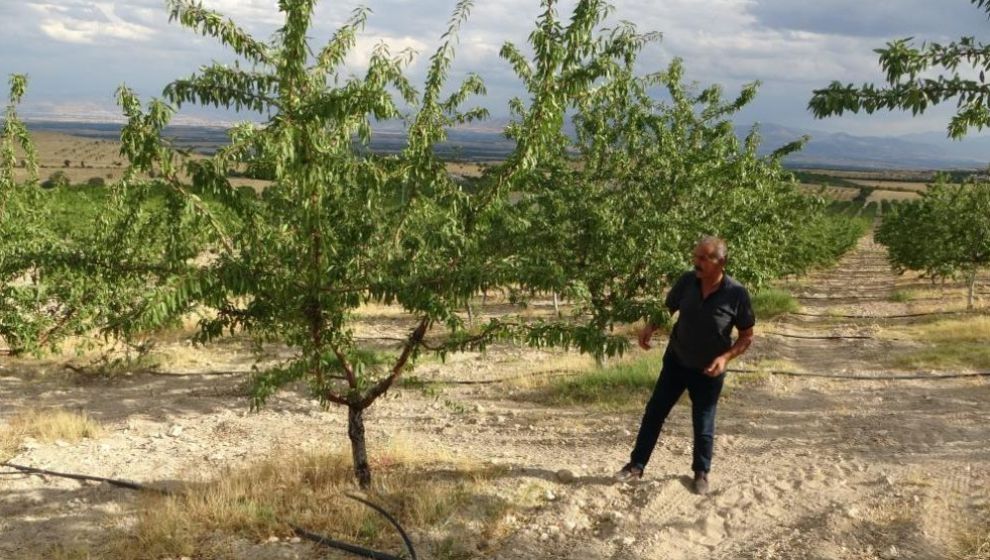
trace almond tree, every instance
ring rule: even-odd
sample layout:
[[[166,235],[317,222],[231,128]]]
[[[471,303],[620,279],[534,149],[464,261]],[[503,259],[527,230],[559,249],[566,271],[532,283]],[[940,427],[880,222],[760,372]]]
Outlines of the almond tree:
[[[578,98],[574,108],[576,139],[558,134],[554,151],[538,162],[539,171],[519,178],[514,188],[519,201],[510,208],[492,245],[516,254],[511,262],[532,289],[565,293],[575,305],[571,322],[546,322],[542,327],[557,334],[558,342],[603,356],[624,350],[627,339],[608,335],[614,325],[646,319],[659,324],[668,317],[662,300],[667,287],[687,266],[689,252],[702,232],[724,236],[733,248],[729,271],[755,288],[785,274],[799,273],[837,257],[855,242],[863,228],[848,228],[846,220],[827,216],[824,201],[802,194],[780,163],[781,156],[802,146],[801,139],[766,157],[757,156],[759,137],[755,130],[743,142],[737,138],[731,117],[755,97],[756,84],[745,87],[735,99],[725,100],[718,85],[701,89],[683,83],[683,63],[676,59],[665,71],[642,76],[636,74],[636,55],[654,36],[637,34],[631,25],[623,25],[610,32],[615,43],[628,45],[623,57],[607,66],[610,79]],[[530,90],[543,91],[543,83],[534,83],[530,68],[539,66],[541,49],[535,44],[536,64],[528,64],[514,48],[503,49]],[[839,234],[815,246],[824,234]],[[657,87],[665,89],[663,97],[654,92]]]
[[[929,187],[919,199],[898,203],[883,219],[876,232],[876,240],[887,247],[889,260],[896,270],[918,270],[933,278],[965,278],[968,288],[968,308],[973,309],[975,286],[978,272],[990,266],[990,184],[982,183],[955,185],[943,181]]]
[[[10,78],[10,98],[0,129],[0,332],[10,353],[37,352],[56,347],[65,336],[85,332],[94,308],[86,303],[96,299],[86,273],[71,264],[85,234],[72,228],[61,227],[55,213],[58,194],[55,189],[39,189],[37,155],[26,126],[17,116],[16,107],[26,93],[27,76],[13,74]],[[15,179],[15,169],[19,160],[23,161],[27,176],[21,182]]]
[[[200,341],[209,340],[230,332],[248,332],[262,340],[280,341],[298,350],[298,355],[255,376],[254,403],[260,405],[284,384],[303,379],[323,404],[346,406],[355,473],[362,487],[370,484],[363,412],[388,390],[423,349],[440,353],[482,346],[499,337],[526,337],[535,343],[549,337],[515,321],[495,318],[469,331],[458,313],[473,294],[492,283],[501,257],[488,252],[485,243],[519,176],[533,171],[551,149],[566,107],[604,74],[595,64],[621,53],[592,38],[591,31],[605,13],[602,2],[581,0],[566,27],[556,19],[552,2],[547,0],[537,34],[552,30],[570,37],[555,57],[564,57],[571,72],[553,91],[539,92],[524,113],[525,130],[516,135],[517,149],[482,189],[467,193],[451,179],[432,148],[444,138],[446,126],[485,115],[481,110],[459,111],[467,97],[484,91],[480,79],[472,75],[445,97],[455,36],[471,5],[467,0],[458,3],[439,49],[432,55],[423,92],[417,92],[402,73],[412,54],[391,54],[384,45],[374,50],[364,76],[347,75],[342,65],[368,15],[359,9],[321,50],[307,44],[315,0],[281,0],[285,23],[271,43],[260,42],[221,15],[189,0],[170,0],[171,19],[224,43],[247,62],[230,66],[215,64],[165,87],[164,101],[152,101],[145,110],[132,92],[123,87],[118,96],[129,121],[121,140],[135,172],[155,173],[175,218],[187,217],[165,235],[148,235],[144,244],[164,243],[162,274],[142,276],[153,290],[124,307],[111,324],[121,337],[157,326],[201,304],[215,310],[215,315],[201,322]],[[160,138],[174,109],[191,102],[257,112],[268,117],[264,125],[242,124],[231,131],[231,143],[206,160],[185,158]],[[354,311],[365,302],[400,305],[412,319],[398,351],[389,354],[363,344],[353,337]],[[365,150],[374,120],[398,118],[401,102],[413,106],[405,151],[394,157],[376,156]],[[273,177],[271,184],[256,194],[232,188],[227,176],[243,169]],[[199,263],[189,259],[191,231],[202,235]],[[147,187],[130,183],[125,190],[140,192]]]

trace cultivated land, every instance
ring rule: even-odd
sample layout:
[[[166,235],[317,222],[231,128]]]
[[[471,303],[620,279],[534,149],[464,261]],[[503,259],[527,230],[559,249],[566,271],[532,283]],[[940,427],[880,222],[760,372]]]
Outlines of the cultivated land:
[[[395,460],[412,465],[413,475],[426,479],[467,476],[466,497],[429,529],[403,519],[424,557],[521,559],[774,558],[948,558],[984,548],[968,558],[985,558],[990,524],[990,382],[987,378],[935,379],[933,370],[956,373],[984,367],[963,356],[943,356],[951,366],[903,365],[912,356],[939,349],[935,333],[954,328],[975,341],[990,339],[985,298],[979,302],[983,314],[895,317],[933,311],[955,311],[965,306],[961,288],[891,274],[881,249],[866,238],[834,268],[784,286],[798,296],[802,312],[761,323],[753,350],[734,367],[762,369],[764,373],[732,373],[721,409],[711,495],[703,498],[689,493],[690,423],[688,406],[676,407],[642,483],[614,483],[609,476],[627,457],[648,390],[641,390],[620,403],[603,394],[576,404],[556,397],[560,380],[536,373],[589,370],[587,358],[502,345],[482,354],[459,354],[444,364],[428,359],[418,365],[404,385],[370,411],[367,427],[378,473],[388,486]],[[322,410],[300,390],[283,392],[261,412],[251,413],[242,389],[247,375],[204,373],[248,370],[252,359],[246,345],[236,342],[194,349],[177,337],[163,337],[149,357],[158,367],[109,376],[65,373],[62,363],[85,364],[85,358],[7,360],[0,371],[0,421],[5,424],[31,410],[83,411],[101,427],[100,435],[69,441],[23,438],[12,445],[11,462],[56,470],[130,479],[158,487],[180,488],[183,482],[226,478],[258,461],[284,463],[299,450],[347,455],[346,414],[340,409]],[[6,474],[0,478],[0,558],[104,558],[110,544],[142,530],[141,518],[157,507],[129,490],[59,479]],[[328,558],[326,552],[294,540],[284,525],[266,533],[214,531],[190,558]],[[358,336],[386,341],[407,321],[397,309],[365,308]],[[768,369],[867,377],[850,380],[772,375]],[[513,379],[521,375],[526,379],[487,385],[447,385],[443,382]],[[626,360],[658,359],[660,351],[636,352]],[[394,551],[398,546],[381,527],[374,532]],[[890,375],[920,372],[921,379],[885,380]],[[490,304],[480,313],[503,313],[506,304]],[[320,529],[333,533],[335,521],[326,519]]]
[[[836,267],[778,285],[798,298],[799,312],[760,322],[755,345],[729,376],[720,412],[711,495],[703,498],[690,494],[690,414],[686,401],[674,409],[643,482],[619,484],[610,477],[628,455],[662,350],[635,350],[600,373],[590,357],[500,344],[483,353],[453,354],[445,364],[427,356],[365,416],[377,483],[369,498],[397,514],[425,559],[763,559],[990,558],[990,377],[939,379],[936,374],[990,371],[989,277],[981,278],[977,313],[929,314],[964,309],[964,288],[891,273],[882,248],[866,237]],[[236,339],[200,348],[186,343],[195,319],[186,328],[156,336],[148,354],[126,361],[121,351],[84,349],[46,358],[3,358],[0,367],[0,459],[40,468],[132,480],[154,487],[189,491],[194,499],[164,499],[106,485],[0,471],[0,558],[5,560],[111,558],[345,558],[294,538],[288,521],[333,537],[398,552],[400,542],[376,515],[355,506],[326,505],[357,489],[350,474],[346,411],[320,408],[301,386],[279,393],[262,411],[250,412],[246,387],[256,355],[248,341]],[[122,173],[116,144],[45,133],[37,136],[44,180],[50,171],[66,169],[74,183],[93,175]],[[393,307],[363,307],[356,337],[387,350],[408,331],[409,318]],[[474,310],[481,316],[520,311],[494,295]],[[598,373],[618,379],[634,368],[647,372],[637,380],[601,387],[590,381]],[[878,188],[867,201],[894,200],[905,192]],[[269,345],[260,352],[263,363],[279,359],[287,350]],[[829,194],[851,201],[860,189],[830,186]],[[474,164],[450,164],[452,174],[477,174]],[[526,310],[532,317],[553,312],[549,301]],[[780,372],[860,378],[793,377]]]
[[[30,134],[38,154],[39,180],[44,181],[57,172],[64,172],[72,184],[84,184],[92,178],[101,178],[107,183],[121,180],[127,167],[127,159],[120,154],[120,143],[116,141],[85,138],[56,132],[34,131]],[[469,177],[480,175],[482,164],[474,163],[452,162],[447,167],[453,174]],[[236,186],[251,186],[257,188],[262,188],[266,182],[244,178],[232,178],[231,182]],[[15,176],[19,180],[25,180],[28,176],[25,168],[19,168]]]

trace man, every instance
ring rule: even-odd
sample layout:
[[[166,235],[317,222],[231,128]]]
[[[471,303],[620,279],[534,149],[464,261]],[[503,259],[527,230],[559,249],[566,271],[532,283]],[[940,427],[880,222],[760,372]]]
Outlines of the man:
[[[663,358],[663,365],[651,399],[647,403],[630,461],[616,475],[621,480],[641,477],[655,446],[665,419],[683,392],[687,390],[691,400],[694,437],[693,454],[694,490],[697,494],[706,495],[713,450],[716,405],[723,385],[724,373],[729,362],[745,352],[752,342],[755,317],[748,292],[742,285],[725,273],[727,254],[726,242],[719,238],[705,235],[693,250],[693,270],[682,275],[667,295],[665,304],[671,313],[679,313]],[[657,327],[649,323],[640,333],[639,346],[650,350],[650,339]],[[735,326],[739,337],[732,343],[731,332]]]

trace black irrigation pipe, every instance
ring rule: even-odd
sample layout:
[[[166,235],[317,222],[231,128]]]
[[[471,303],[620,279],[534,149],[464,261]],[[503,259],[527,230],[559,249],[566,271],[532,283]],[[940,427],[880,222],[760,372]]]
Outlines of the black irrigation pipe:
[[[919,374],[880,376],[835,374],[778,370],[744,369],[728,368],[727,373],[761,373],[791,377],[802,377],[847,380],[882,381],[903,380],[934,380],[967,378],[990,377],[990,372],[980,372],[949,374]],[[494,379],[478,380],[440,380],[424,382],[428,384],[443,385],[490,385],[535,377],[548,374],[552,377],[559,377],[579,375],[586,372],[578,370],[552,370],[548,372],[535,372],[531,374]]]
[[[877,337],[866,335],[834,335],[822,336],[800,335],[787,334],[783,333],[765,332],[767,333],[760,333],[767,336],[775,336],[780,337],[801,339],[818,340],[834,340],[857,339],[874,339]]]
[[[937,380],[967,378],[990,377],[990,372],[980,372],[949,374],[935,374],[929,375],[919,374],[876,376],[848,374],[830,374],[807,372],[799,372],[779,370],[740,369],[731,368],[726,371],[732,373],[761,373],[792,377],[802,377],[832,379],[849,380],[880,381],[905,380]]]
[[[792,312],[786,313],[789,315],[809,317],[828,318],[870,319],[886,319],[907,318],[931,316],[944,315],[971,314],[981,314],[980,312],[974,311],[942,311],[940,312],[933,312],[909,314],[873,316],[865,315],[841,315],[819,314],[813,314],[801,312]]]
[[[144,375],[163,377],[176,377],[215,376],[224,376],[241,375],[255,373],[251,370],[210,371],[198,372],[173,372],[144,369],[135,371],[132,373]],[[62,367],[80,375],[97,375],[100,373],[98,369],[91,370],[84,367],[75,366],[70,364],[66,364]]]
[[[163,489],[154,488],[130,481],[69,473],[65,473],[14,464],[7,462],[2,462],[0,466],[7,467],[23,473],[57,477],[81,481],[86,481],[106,483],[117,487],[139,491],[146,491],[156,493],[167,496],[175,494],[173,492]],[[6,474],[15,474],[13,473],[3,473]]]
[[[294,531],[296,535],[319,545],[344,551],[359,556],[376,560],[404,560],[404,559],[387,553],[376,551],[325,537],[309,531],[297,526],[290,524],[290,528]]]
[[[465,385],[469,386],[474,385],[490,385],[539,377],[563,377],[577,375],[584,372],[581,370],[575,370],[555,369],[553,370],[537,371],[532,373],[500,378],[477,380],[422,380],[423,385]]]
[[[166,496],[176,496],[180,493],[152,487],[129,481],[93,476],[59,472],[14,464],[7,462],[1,462],[0,466],[13,469],[19,472],[0,472],[0,475],[33,474],[83,481],[99,482],[130,490],[151,492]],[[405,558],[396,556],[328,538],[306,530],[290,523],[290,528],[299,536],[326,547],[344,551],[359,556],[376,560],[406,560]],[[384,516],[398,531],[410,556],[410,560],[417,560],[417,556],[410,538],[395,518],[382,508],[363,498],[350,494],[344,494],[349,498],[362,503]]]

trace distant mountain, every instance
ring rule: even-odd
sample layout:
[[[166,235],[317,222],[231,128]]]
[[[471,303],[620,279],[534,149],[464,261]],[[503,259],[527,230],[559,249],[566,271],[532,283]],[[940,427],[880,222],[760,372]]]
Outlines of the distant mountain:
[[[767,154],[807,134],[812,137],[802,150],[785,158],[784,163],[790,166],[801,166],[835,168],[900,169],[985,169],[990,161],[990,138],[970,138],[963,142],[952,142],[945,139],[944,135],[937,133],[915,134],[897,137],[857,136],[844,133],[832,133],[791,128],[765,122],[758,127],[762,139],[760,152]],[[738,127],[737,134],[741,137],[748,133],[749,128]]]
[[[940,132],[905,135],[898,137],[871,137],[801,129],[763,122],[758,126],[761,138],[760,153],[767,154],[805,135],[812,136],[804,149],[785,158],[784,164],[790,166],[848,169],[986,169],[990,160],[990,137],[969,137],[962,142],[949,140]],[[448,140],[436,149],[445,158],[478,161],[495,161],[506,158],[514,144],[502,134],[508,119],[495,118],[456,127],[448,131]],[[167,127],[165,133],[180,145],[200,152],[209,153],[226,143],[228,138],[224,128],[216,127],[179,125]],[[121,123],[31,121],[28,128],[102,139],[119,139]],[[374,152],[395,153],[405,147],[405,135],[401,121],[376,124],[371,147]],[[738,126],[737,135],[741,138],[748,134],[750,127]]]

